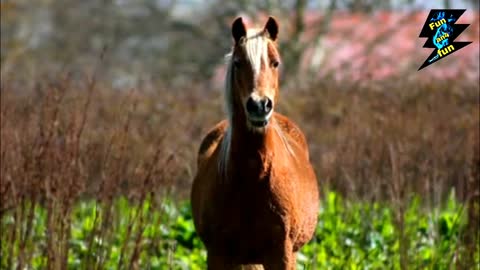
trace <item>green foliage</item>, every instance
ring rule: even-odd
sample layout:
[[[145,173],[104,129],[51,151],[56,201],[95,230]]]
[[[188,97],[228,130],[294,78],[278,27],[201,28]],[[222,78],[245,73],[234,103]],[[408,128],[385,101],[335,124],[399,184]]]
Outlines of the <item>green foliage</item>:
[[[330,192],[325,195],[319,214],[319,221],[315,236],[311,242],[302,248],[297,257],[298,269],[400,269],[401,253],[401,240],[406,247],[407,267],[414,269],[449,269],[460,263],[466,254],[461,241],[461,234],[466,224],[465,212],[452,193],[445,206],[440,209],[423,209],[419,197],[413,197],[401,216],[398,206],[379,203],[355,202],[343,199],[336,193]],[[94,264],[100,265],[106,269],[128,268],[135,249],[135,235],[140,234],[138,258],[136,262],[141,269],[164,269],[168,266],[174,269],[206,269],[206,252],[194,229],[189,203],[177,204],[167,199],[157,204],[150,197],[137,203],[120,196],[111,205],[111,218],[109,222],[104,222],[109,205],[92,200],[79,202],[71,213],[71,221],[68,260],[68,269],[87,269]],[[47,263],[46,244],[47,210],[37,204],[33,223],[29,265],[34,269],[44,269]],[[1,256],[2,270],[7,268],[7,258],[18,255],[18,243],[10,245],[8,234],[14,228],[15,218],[13,214],[7,213],[1,218],[2,234],[2,245]],[[479,260],[477,255],[474,261],[478,266]],[[13,247],[10,251],[3,247]]]
[[[420,200],[417,196],[412,199],[401,219],[395,206],[383,205],[377,202],[371,204],[345,201],[335,193],[327,193],[320,212],[319,221],[315,237],[310,244],[303,248],[298,257],[298,263],[310,269],[400,269],[401,252],[400,247],[400,240],[408,247],[406,256],[409,268],[418,269],[449,269],[454,265],[458,265],[466,253],[461,243],[460,233],[466,224],[466,217],[462,205],[457,202],[452,191],[445,208],[429,211],[421,208]],[[403,239],[400,232],[400,226],[403,226],[404,234]],[[399,220],[403,219],[403,224],[399,224]],[[477,258],[474,262],[479,263]]]

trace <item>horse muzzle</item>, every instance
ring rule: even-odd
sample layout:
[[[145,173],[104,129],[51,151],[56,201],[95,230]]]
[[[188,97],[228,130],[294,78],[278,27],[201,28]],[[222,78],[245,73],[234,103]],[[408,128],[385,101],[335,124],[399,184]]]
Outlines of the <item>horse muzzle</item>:
[[[270,98],[266,97],[261,98],[257,100],[251,97],[249,97],[246,104],[247,118],[251,125],[258,128],[266,126],[273,112],[273,102]]]

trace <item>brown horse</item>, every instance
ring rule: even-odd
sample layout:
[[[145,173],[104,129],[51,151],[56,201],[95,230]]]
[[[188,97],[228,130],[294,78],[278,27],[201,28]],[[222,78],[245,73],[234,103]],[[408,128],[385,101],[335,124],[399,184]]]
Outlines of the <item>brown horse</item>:
[[[279,25],[271,16],[263,29],[247,29],[240,17],[232,23],[232,34],[235,42],[231,53],[227,56],[228,62],[225,97],[228,119],[217,124],[204,138],[199,150],[198,171],[193,184],[191,198],[195,227],[208,252],[207,259],[208,269],[236,269],[246,266],[250,269],[262,265],[264,269],[295,269],[296,265],[295,253],[312,238],[317,222],[319,206],[319,199],[317,181],[309,159],[308,149],[305,137],[298,127],[286,117],[274,112],[279,96],[278,83],[280,58],[276,43]]]

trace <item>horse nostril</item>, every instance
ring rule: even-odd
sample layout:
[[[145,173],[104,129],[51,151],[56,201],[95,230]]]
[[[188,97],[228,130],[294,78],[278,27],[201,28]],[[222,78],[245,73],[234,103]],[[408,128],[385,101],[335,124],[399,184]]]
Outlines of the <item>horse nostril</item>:
[[[269,113],[271,111],[273,106],[272,101],[268,98],[265,99],[261,101],[262,103],[263,110],[265,113]]]
[[[246,107],[246,108],[249,113],[253,113],[256,114],[258,113],[260,109],[259,104],[250,97],[247,102]]]
[[[271,111],[273,106],[272,102],[269,98],[265,98],[259,101],[255,101],[252,97],[247,100],[246,108],[249,113],[253,115],[262,116],[266,115],[267,114]]]

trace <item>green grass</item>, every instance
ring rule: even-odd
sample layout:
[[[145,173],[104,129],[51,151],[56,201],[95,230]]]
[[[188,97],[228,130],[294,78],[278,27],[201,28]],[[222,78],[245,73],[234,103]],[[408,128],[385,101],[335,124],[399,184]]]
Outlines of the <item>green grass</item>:
[[[449,269],[454,268],[467,257],[461,241],[462,231],[466,224],[465,211],[462,204],[458,203],[452,194],[449,199],[441,208],[427,210],[422,207],[418,197],[412,197],[402,216],[398,215],[398,208],[391,205],[378,203],[354,202],[341,198],[337,193],[329,192],[324,196],[319,214],[319,222],[314,239],[300,250],[297,257],[298,269],[400,269],[402,259],[409,269]],[[149,198],[140,203],[129,202],[124,196],[114,200],[108,212],[108,205],[91,200],[85,200],[77,203],[69,214],[71,223],[68,244],[68,269],[91,269],[96,265],[103,269],[126,269],[133,265],[142,269],[206,269],[206,252],[194,229],[189,203],[176,204],[167,199],[157,203]],[[29,265],[34,269],[44,269],[47,265],[47,209],[36,204],[35,207],[30,240],[25,243],[25,251],[30,255]],[[16,224],[15,219],[19,217],[16,209],[3,215],[1,221],[2,230],[1,243],[1,262],[2,270],[17,266],[14,259],[9,267],[8,258],[16,258],[19,252],[19,243],[9,243],[11,233],[24,231],[26,224]],[[402,244],[405,248],[406,256],[401,256]],[[479,255],[475,257],[476,269],[478,269]],[[31,206],[25,205],[24,210]]]

